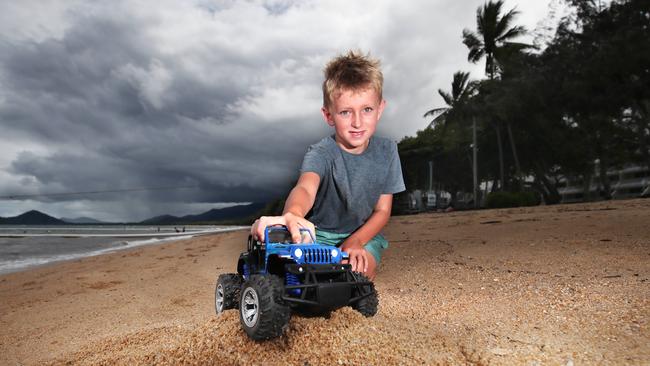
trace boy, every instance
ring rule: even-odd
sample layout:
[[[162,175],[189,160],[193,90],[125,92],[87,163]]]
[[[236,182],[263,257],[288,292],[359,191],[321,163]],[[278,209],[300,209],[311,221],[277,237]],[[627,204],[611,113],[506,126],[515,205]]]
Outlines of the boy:
[[[346,55],[338,56],[328,63],[324,71],[322,115],[327,123],[334,128],[335,133],[310,147],[304,158],[298,182],[287,198],[282,216],[261,217],[252,225],[251,234],[258,239],[263,240],[265,227],[271,225],[285,225],[291,233],[294,242],[302,242],[306,239],[301,237],[300,228],[306,228],[316,235],[317,242],[336,246],[348,253],[352,270],[362,272],[370,279],[374,279],[384,249],[388,248],[388,243],[380,233],[390,218],[393,194],[405,190],[396,144],[391,140],[373,136],[386,103],[382,96],[383,76],[379,68],[379,62],[361,54],[350,51]],[[312,210],[309,220],[304,217]]]

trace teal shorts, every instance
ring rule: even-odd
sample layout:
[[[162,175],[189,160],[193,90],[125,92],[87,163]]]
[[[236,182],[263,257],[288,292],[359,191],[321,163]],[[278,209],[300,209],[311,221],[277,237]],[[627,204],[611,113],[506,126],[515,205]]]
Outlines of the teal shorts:
[[[380,264],[382,253],[389,245],[383,235],[378,234],[364,245],[364,249],[373,255],[378,266]],[[351,234],[347,233],[342,234],[329,232],[316,229],[316,241],[320,244],[325,244],[339,247]]]

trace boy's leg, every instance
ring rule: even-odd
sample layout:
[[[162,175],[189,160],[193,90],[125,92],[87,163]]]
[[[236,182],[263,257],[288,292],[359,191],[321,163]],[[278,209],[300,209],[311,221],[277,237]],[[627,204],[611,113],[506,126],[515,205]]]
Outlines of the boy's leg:
[[[388,243],[382,234],[378,234],[369,241],[364,247],[369,254],[371,254],[368,259],[368,270],[365,274],[370,280],[374,280],[376,274],[377,268],[381,261],[381,257],[384,250],[388,247]]]
[[[376,274],[377,268],[380,264],[383,251],[388,247],[388,243],[382,234],[378,234],[370,240],[364,247],[369,254],[368,259],[368,270],[365,274],[369,279],[373,280]],[[337,246],[340,246],[343,242],[350,234],[332,233],[320,230],[316,230],[316,241],[322,244]]]

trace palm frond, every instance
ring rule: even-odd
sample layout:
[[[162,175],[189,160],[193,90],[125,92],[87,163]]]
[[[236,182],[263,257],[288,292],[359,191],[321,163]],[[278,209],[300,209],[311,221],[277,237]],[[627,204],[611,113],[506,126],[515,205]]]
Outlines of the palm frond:
[[[497,42],[506,42],[509,40],[526,34],[526,28],[522,26],[515,26],[507,31],[496,39]]]
[[[452,107],[453,107],[454,101],[453,93],[452,95],[440,89],[438,89],[438,92],[445,102],[447,106]]]
[[[437,108],[440,109],[445,109],[445,110],[437,114],[429,123],[427,127],[433,128],[438,123],[439,123],[443,124],[443,128],[446,124],[446,117],[448,113],[448,109],[444,108]]]
[[[462,35],[463,39],[463,43],[471,50],[472,49],[481,48],[483,47],[483,43],[481,39],[479,38],[478,34],[471,31],[467,29],[464,29]]]
[[[520,13],[514,8],[499,18],[497,13],[497,17],[495,27],[495,39],[501,38],[503,35],[509,31],[509,29],[514,21],[514,18]]]
[[[452,99],[455,105],[457,101],[461,99],[465,91],[469,77],[469,72],[464,72],[459,71],[454,74],[452,84]]]
[[[424,118],[428,117],[433,116],[433,120],[435,120],[439,118],[439,117],[447,112],[449,108],[445,107],[440,107],[442,108],[435,108],[428,111],[423,115]]]
[[[496,32],[498,27],[499,15],[501,13],[501,9],[503,5],[503,1],[499,1],[495,2],[489,1],[477,10],[477,30],[479,34],[483,35],[484,42],[489,52],[493,45],[492,41],[499,35]]]
[[[522,43],[506,42],[496,50],[495,54],[495,58],[500,65],[508,60],[511,56],[520,52],[526,49],[533,48],[534,46]]]
[[[484,48],[477,48],[475,49],[470,49],[470,51],[468,55],[468,61],[473,63],[477,63],[479,61],[484,57],[486,53]]]

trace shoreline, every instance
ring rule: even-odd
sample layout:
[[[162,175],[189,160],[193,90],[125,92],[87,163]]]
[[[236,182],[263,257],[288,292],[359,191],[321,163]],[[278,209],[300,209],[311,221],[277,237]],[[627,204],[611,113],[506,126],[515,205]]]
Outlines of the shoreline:
[[[64,253],[55,255],[45,258],[33,258],[25,259],[6,264],[0,271],[0,276],[8,274],[31,270],[44,266],[54,265],[74,260],[108,254],[132,249],[144,246],[150,246],[186,240],[203,236],[215,235],[223,233],[248,229],[248,227],[233,227],[231,228],[223,228],[215,230],[209,230],[181,233],[156,234],[138,235],[134,234],[121,236],[117,236],[108,234],[82,235],[76,236],[65,235],[67,236],[44,234],[39,234],[16,236],[4,236],[0,235],[0,238],[27,238],[31,237],[76,238],[104,238],[125,239],[136,238],[142,240],[128,241],[123,241],[122,245],[117,245],[112,247],[77,253]]]
[[[426,214],[393,217],[384,232],[391,245],[386,251],[375,284],[380,296],[379,314],[369,319],[348,308],[339,309],[328,318],[292,316],[286,336],[267,342],[251,342],[240,329],[238,313],[231,309],[218,318],[214,312],[214,284],[219,273],[234,272],[239,253],[245,249],[247,232],[234,231],[74,260],[0,276],[0,364],[224,364],[284,364],[295,365],[364,364],[479,364],[491,365],[550,364],[650,364],[650,199],[580,204]]]

